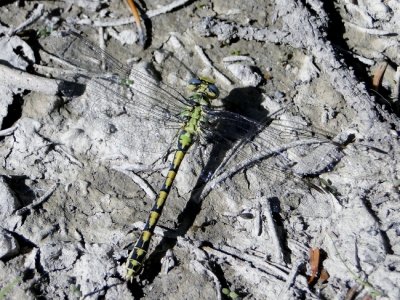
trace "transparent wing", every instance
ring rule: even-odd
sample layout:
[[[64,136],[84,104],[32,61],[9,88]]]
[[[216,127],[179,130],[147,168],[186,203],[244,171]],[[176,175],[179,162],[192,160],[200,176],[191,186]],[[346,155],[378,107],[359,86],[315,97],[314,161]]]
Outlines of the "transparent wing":
[[[177,122],[179,118],[157,107],[158,102],[151,102],[149,96],[146,109],[153,112],[146,111],[143,107],[135,106],[137,94],[132,94],[129,98],[120,91],[123,87],[114,83],[105,84],[103,79],[97,78],[87,82],[85,92],[79,99],[75,99],[68,104],[67,109],[71,115],[66,121],[71,123],[68,127],[82,132],[80,136],[84,134],[92,140],[91,153],[97,153],[101,159],[111,159],[120,158],[134,162],[140,162],[147,165],[151,164],[165,155],[181,125]]]
[[[70,127],[73,133],[67,133],[64,141],[70,143],[78,140],[77,136],[84,135],[95,141],[91,148],[103,158],[123,157],[149,164],[159,159],[166,154],[183,121],[180,114],[187,105],[187,100],[173,88],[156,80],[145,69],[138,66],[130,69],[111,55],[74,31],[62,32],[62,41],[53,52],[66,61],[74,65],[73,80],[84,84],[85,89],[80,100],[73,101],[67,106],[71,112],[79,117],[78,121],[74,120]],[[79,148],[75,144],[73,148]],[[107,144],[104,148],[102,144]]]
[[[243,172],[250,171],[256,179],[259,185],[267,185],[269,192],[279,190],[278,185],[286,192],[292,191],[299,194],[307,202],[316,202],[315,198],[320,198],[319,203],[330,203],[335,198],[316,182],[305,176],[312,174],[318,174],[328,169],[343,156],[340,144],[332,140],[333,135],[324,130],[320,130],[299,122],[278,119],[276,114],[265,118],[259,122],[231,112],[209,110],[207,115],[212,122],[218,123],[215,130],[205,128],[204,133],[219,141],[216,148],[221,149],[221,144],[227,145],[222,160],[210,164],[203,175],[208,186],[203,192],[203,197],[216,186],[237,174]],[[330,211],[324,207],[318,215],[323,216]],[[214,154],[209,155],[215,159],[219,155]]]
[[[206,141],[216,140],[218,145],[223,145],[223,155],[212,153],[210,163],[205,167],[204,176],[212,187],[242,171],[251,169],[263,181],[284,183],[290,181],[298,188],[304,191],[309,191],[311,187],[323,194],[323,189],[303,178],[304,175],[320,172],[341,158],[340,145],[332,140],[332,135],[323,130],[313,128],[302,123],[280,119],[275,115],[256,121],[236,113],[209,108],[206,112],[207,117],[202,130]],[[136,155],[146,155],[150,152],[159,152],[158,145],[165,147],[168,141],[161,142],[160,137],[173,137],[177,133],[178,124],[183,121],[179,113],[189,104],[185,98],[174,89],[157,81],[145,72],[135,68],[131,70],[106,52],[75,32],[69,31],[62,34],[68,39],[61,53],[62,57],[73,63],[86,68],[92,73],[82,77],[87,84],[87,91],[95,101],[88,105],[88,117],[95,121],[102,114],[108,116],[109,122],[106,128],[114,137],[121,133],[120,140],[126,140],[131,133],[135,136],[130,140],[138,148],[137,143],[143,142],[149,151],[142,151]],[[150,134],[156,143],[142,137]],[[309,157],[309,163],[305,158],[309,153],[315,153]],[[126,120],[126,115],[133,117],[133,121]],[[86,58],[86,64],[82,62],[82,56]],[[116,123],[118,119],[122,119],[123,123]],[[311,172],[308,165],[313,165]],[[148,133],[140,132],[142,128]],[[161,127],[158,121],[164,122]],[[153,122],[145,122],[149,118]],[[164,126],[169,122],[171,126]],[[321,146],[325,147],[322,151]]]
[[[105,98],[102,94],[104,89],[108,88],[107,100],[120,105],[133,107],[132,114],[143,116],[143,114],[151,115],[158,120],[180,121],[179,114],[184,106],[188,104],[186,99],[181,94],[171,87],[154,79],[146,70],[137,66],[129,68],[106,52],[75,31],[62,31],[63,43],[54,51],[60,56],[67,61],[78,67],[83,76],[78,74],[75,78],[88,84],[91,89],[91,93],[100,98]]]
[[[219,168],[221,171],[234,155],[240,155],[240,149],[247,145],[252,147],[260,156],[270,156],[273,154],[282,158],[284,157],[283,153],[293,149],[298,149],[302,151],[292,151],[291,155],[292,159],[296,156],[301,157],[305,152],[308,156],[311,152],[310,146],[305,145],[317,145],[326,144],[331,146],[324,146],[326,152],[341,147],[341,144],[333,140],[334,135],[326,131],[312,127],[308,124],[292,121],[278,119],[277,113],[267,116],[260,122],[232,112],[210,110],[207,114],[211,124],[218,124],[212,129],[206,128],[204,131],[212,138],[220,139],[225,143],[229,144],[231,148],[236,147],[232,154],[224,159]],[[327,159],[324,166],[321,168],[325,168],[333,161]],[[335,155],[334,160],[341,159]],[[302,172],[298,168],[298,173],[308,173]]]

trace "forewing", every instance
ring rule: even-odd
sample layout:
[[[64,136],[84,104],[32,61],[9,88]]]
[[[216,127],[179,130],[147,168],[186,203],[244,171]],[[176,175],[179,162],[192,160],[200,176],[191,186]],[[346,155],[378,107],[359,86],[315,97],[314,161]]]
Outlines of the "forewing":
[[[316,197],[325,198],[325,203],[332,200],[331,195],[324,190],[319,184],[311,181],[303,177],[310,174],[326,171],[331,163],[340,159],[342,155],[338,149],[338,143],[332,141],[330,136],[322,130],[317,130],[305,124],[278,119],[268,116],[261,123],[234,113],[219,111],[209,111],[208,116],[212,123],[216,124],[213,132],[211,127],[205,129],[206,135],[211,136],[218,141],[228,145],[223,159],[214,165],[214,169],[206,170],[204,177],[208,181],[209,189],[205,189],[206,192],[236,174],[247,171],[254,175],[260,185],[265,185],[264,190],[268,187],[270,197],[276,190],[297,192],[306,201],[311,201]],[[312,165],[309,169],[305,170],[304,166]],[[318,163],[318,167],[313,166]],[[284,196],[281,192],[280,197]]]
[[[133,108],[131,113],[141,117],[145,113],[159,121],[167,120],[180,122],[179,114],[187,104],[187,100],[178,92],[173,88],[156,80],[143,65],[139,65],[129,68],[110,54],[100,48],[77,32],[71,30],[62,32],[63,43],[53,51],[66,61],[77,67],[74,79],[85,83],[91,86],[91,93],[96,95],[96,97],[103,97],[101,93],[107,88],[110,90],[107,94],[108,100],[113,102],[118,105],[129,106]],[[101,91],[96,92],[99,86]],[[133,94],[138,97],[132,97]]]

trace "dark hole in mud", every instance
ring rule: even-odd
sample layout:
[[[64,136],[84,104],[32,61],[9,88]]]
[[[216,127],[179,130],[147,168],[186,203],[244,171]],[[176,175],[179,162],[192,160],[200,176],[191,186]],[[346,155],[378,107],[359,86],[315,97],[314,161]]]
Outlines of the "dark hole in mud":
[[[32,269],[26,269],[24,272],[23,277],[23,281],[25,281],[33,279],[35,275],[35,271]]]
[[[13,102],[9,105],[7,110],[8,112],[7,116],[5,116],[2,123],[1,130],[6,129],[12,127],[12,125],[20,119],[22,115],[22,109],[24,102],[22,96],[18,95],[14,95],[13,98]],[[0,137],[0,141],[4,139],[4,137]]]
[[[44,300],[48,298],[45,295],[47,294],[45,286],[48,285],[49,280],[48,280],[47,276],[45,277],[41,277],[38,281],[34,282],[30,288],[29,287],[30,292],[34,295],[34,299],[40,300]]]
[[[4,179],[7,184],[12,190],[16,195],[22,206],[23,207],[33,202],[36,197],[34,190],[32,190],[30,186],[27,185],[26,180],[29,178],[22,176],[13,176],[11,177],[4,177]]]
[[[58,86],[58,92],[62,95],[66,97],[71,97],[69,98],[81,96],[85,91],[86,88],[84,84],[81,84],[73,82],[65,81],[61,81]]]
[[[39,49],[41,49],[42,48],[39,43],[37,36],[37,31],[32,29],[28,29],[20,33],[19,36],[30,46],[33,53],[35,62],[41,61],[40,60]],[[35,74],[36,72],[33,66],[33,62],[27,57],[23,51],[22,47],[17,47],[19,48],[14,49],[14,52],[25,59],[28,63],[29,61],[31,63],[27,66],[26,71],[29,73]]]
[[[15,48],[13,48],[14,53],[18,55],[18,56],[22,58],[26,61],[32,63],[33,63],[29,57],[25,55],[25,54],[24,50],[22,46],[18,46]]]
[[[13,3],[16,1],[10,0],[3,0],[1,4],[3,6],[5,6]],[[24,2],[23,1],[19,1],[17,2],[19,7],[22,7],[22,4],[20,4]]]
[[[109,134],[112,134],[117,132],[118,131],[117,127],[113,124],[109,124],[108,129]]]

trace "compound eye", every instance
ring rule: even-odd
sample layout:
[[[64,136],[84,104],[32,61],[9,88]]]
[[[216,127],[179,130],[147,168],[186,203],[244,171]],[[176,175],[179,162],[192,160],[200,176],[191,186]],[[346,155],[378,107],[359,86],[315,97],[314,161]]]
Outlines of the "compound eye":
[[[193,78],[189,80],[188,83],[190,85],[194,85],[196,86],[201,84],[201,80],[197,78]]]
[[[210,84],[209,86],[208,84],[208,89],[210,93],[211,94],[212,94],[214,98],[217,98],[219,95],[219,90],[216,85],[212,84]]]

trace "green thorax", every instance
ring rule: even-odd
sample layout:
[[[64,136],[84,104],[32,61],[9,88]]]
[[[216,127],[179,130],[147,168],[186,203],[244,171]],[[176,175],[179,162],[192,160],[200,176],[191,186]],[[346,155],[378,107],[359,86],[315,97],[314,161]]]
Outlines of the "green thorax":
[[[182,128],[183,132],[180,136],[179,139],[182,146],[186,147],[190,146],[193,142],[193,137],[200,132],[202,123],[206,122],[205,112],[204,109],[211,107],[211,100],[212,100],[218,97],[219,92],[216,86],[209,80],[203,78],[199,79],[196,78],[189,81],[189,88],[193,93],[189,99],[193,104],[185,109],[181,114],[182,117],[186,117],[187,120]]]
[[[205,121],[205,116],[204,107],[210,107],[211,105],[210,101],[205,97],[201,95],[191,95],[190,100],[194,100],[194,104],[191,106],[186,108],[181,114],[181,115],[186,117],[188,119],[183,127],[184,130],[192,134],[195,134],[199,129],[200,123],[204,121]]]
[[[196,101],[193,106],[188,107],[180,114],[188,119],[183,126],[181,135],[179,137],[180,144],[185,148],[188,148],[193,142],[193,137],[199,133],[201,128],[201,123],[206,121],[205,118],[205,114],[203,110],[204,105],[198,104],[200,103]],[[199,97],[199,99],[203,104],[207,102],[207,106],[211,105],[206,97]],[[194,95],[189,98],[192,99]]]

